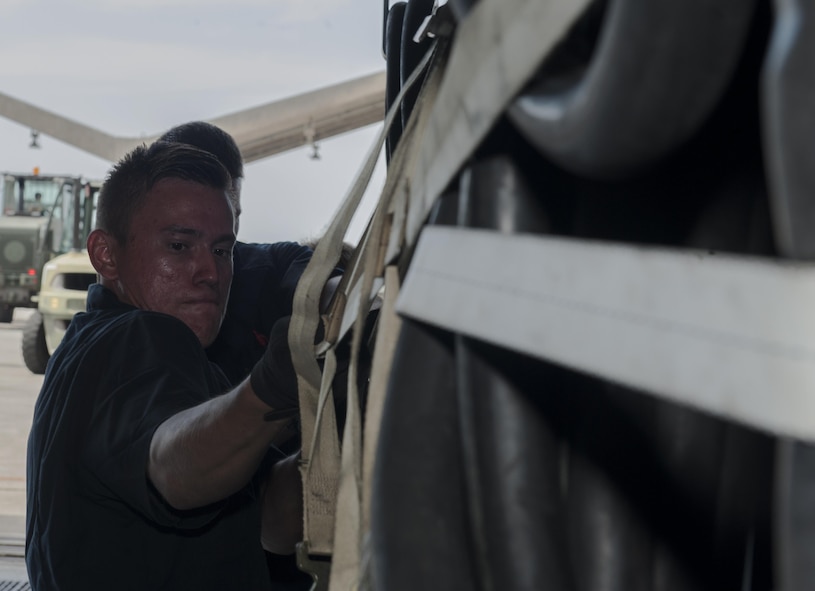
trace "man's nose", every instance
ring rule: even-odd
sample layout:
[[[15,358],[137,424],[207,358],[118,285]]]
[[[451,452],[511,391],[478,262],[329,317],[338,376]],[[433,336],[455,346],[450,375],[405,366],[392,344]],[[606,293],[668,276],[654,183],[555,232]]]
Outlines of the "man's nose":
[[[212,284],[218,284],[220,271],[216,255],[205,248],[200,250],[195,259],[195,272],[194,276],[196,281]]]

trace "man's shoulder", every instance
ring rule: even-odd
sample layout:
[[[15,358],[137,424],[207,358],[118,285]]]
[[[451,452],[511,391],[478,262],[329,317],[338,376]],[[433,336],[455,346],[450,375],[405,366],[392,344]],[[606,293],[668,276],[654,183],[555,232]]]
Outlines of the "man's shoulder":
[[[98,330],[125,330],[144,327],[148,329],[161,328],[171,331],[187,332],[194,337],[194,333],[180,319],[168,314],[137,308],[130,304],[122,303],[112,291],[98,284],[89,286],[88,295],[88,311],[79,314],[75,317],[78,327],[91,326]]]
[[[312,249],[296,242],[254,243],[236,242],[234,250],[234,261],[236,273],[243,269],[268,266],[286,266],[297,260],[308,260],[312,254]]]
[[[134,353],[144,346],[152,347],[161,346],[168,347],[170,351],[177,349],[180,344],[203,349],[194,333],[183,321],[166,314],[133,308],[115,310],[107,309],[85,312],[78,316],[75,331],[70,331],[65,341],[68,346],[81,347],[123,347]]]
[[[180,320],[169,315],[132,308],[115,314],[108,310],[91,311],[85,314],[84,322],[75,328],[71,326],[60,346],[54,353],[47,373],[54,374],[52,381],[59,375],[73,374],[98,383],[123,382],[160,367],[165,371],[192,375],[208,367],[206,353],[192,330]]]

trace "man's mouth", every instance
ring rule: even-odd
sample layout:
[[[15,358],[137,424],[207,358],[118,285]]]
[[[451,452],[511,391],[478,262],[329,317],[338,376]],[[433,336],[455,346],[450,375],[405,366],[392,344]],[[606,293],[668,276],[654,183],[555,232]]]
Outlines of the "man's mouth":
[[[217,299],[205,298],[200,299],[190,300],[185,303],[189,306],[208,305],[218,307],[219,303]]]

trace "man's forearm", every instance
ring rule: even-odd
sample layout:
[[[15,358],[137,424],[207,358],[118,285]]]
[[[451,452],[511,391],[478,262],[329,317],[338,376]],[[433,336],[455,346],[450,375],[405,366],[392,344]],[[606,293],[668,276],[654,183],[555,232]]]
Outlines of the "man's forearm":
[[[148,476],[153,484],[171,506],[180,510],[197,508],[225,498],[245,485],[254,473],[271,443],[283,441],[293,434],[290,419],[270,422],[264,419],[271,409],[254,394],[247,379],[230,392],[175,415],[160,425],[152,437],[148,467]]]

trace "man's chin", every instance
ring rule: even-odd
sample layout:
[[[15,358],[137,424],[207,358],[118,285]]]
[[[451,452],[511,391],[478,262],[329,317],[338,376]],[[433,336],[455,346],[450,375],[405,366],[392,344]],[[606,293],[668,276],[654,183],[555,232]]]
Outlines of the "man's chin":
[[[218,332],[217,326],[215,329],[209,328],[207,330],[197,331],[196,335],[204,348],[209,347],[216,339]]]
[[[209,347],[216,339],[220,326],[220,318],[216,321],[208,322],[193,322],[185,321],[185,324],[193,331],[200,342],[203,348]]]

